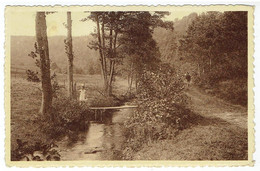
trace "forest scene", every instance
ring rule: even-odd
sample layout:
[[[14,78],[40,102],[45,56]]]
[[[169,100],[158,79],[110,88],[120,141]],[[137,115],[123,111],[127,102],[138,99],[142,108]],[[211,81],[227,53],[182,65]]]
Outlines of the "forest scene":
[[[17,15],[25,15],[30,17],[30,24],[25,28],[21,25],[15,29],[27,29],[28,34],[22,33],[13,34],[10,39],[11,55],[11,127],[11,161],[62,161],[93,160],[226,160],[248,160],[248,11],[207,11],[197,12],[191,11],[181,14],[165,11],[84,11],[80,12],[68,11],[35,11]]]

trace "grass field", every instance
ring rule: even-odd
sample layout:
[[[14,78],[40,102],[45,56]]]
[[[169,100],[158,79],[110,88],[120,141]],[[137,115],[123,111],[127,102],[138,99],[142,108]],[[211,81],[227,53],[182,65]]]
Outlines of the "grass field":
[[[47,141],[43,136],[34,123],[34,121],[39,112],[41,101],[41,92],[39,89],[41,84],[37,83],[28,82],[22,78],[19,78],[15,79],[11,79],[11,149],[15,149],[17,145],[16,143],[16,139],[20,139],[24,141],[26,141],[30,140],[31,142],[35,142],[39,140],[44,141],[42,142]]]

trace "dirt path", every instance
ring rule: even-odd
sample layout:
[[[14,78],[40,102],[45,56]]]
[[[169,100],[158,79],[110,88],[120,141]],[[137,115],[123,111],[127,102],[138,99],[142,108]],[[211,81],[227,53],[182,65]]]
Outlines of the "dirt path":
[[[191,98],[191,105],[193,110],[198,114],[199,114],[204,117],[209,118],[218,118],[223,120],[231,124],[233,124],[241,128],[246,129],[247,129],[247,109],[244,107],[238,105],[234,105],[226,102],[220,99],[207,94],[198,88],[196,87],[190,87],[188,91],[186,93],[189,98]]]
[[[191,87],[186,92],[187,96],[191,99],[190,106],[193,113],[189,121],[190,125],[181,131],[172,139],[168,139],[160,141],[154,142],[148,145],[144,145],[143,149],[132,155],[134,160],[216,160],[247,160],[248,158],[247,110],[243,107],[230,104],[224,101],[206,93],[196,87]]]

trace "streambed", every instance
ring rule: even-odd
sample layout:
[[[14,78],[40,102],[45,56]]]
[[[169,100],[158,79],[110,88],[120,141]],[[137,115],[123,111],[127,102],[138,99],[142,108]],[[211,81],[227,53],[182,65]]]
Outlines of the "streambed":
[[[117,110],[111,113],[111,119],[107,121],[101,122],[91,122],[88,130],[84,133],[80,133],[79,138],[76,142],[71,143],[67,137],[57,143],[59,149],[58,151],[61,156],[61,160],[65,161],[80,160],[120,160],[120,155],[122,150],[122,146],[124,142],[124,137],[123,133],[124,129],[124,122],[132,113],[134,109],[128,108],[124,109]]]

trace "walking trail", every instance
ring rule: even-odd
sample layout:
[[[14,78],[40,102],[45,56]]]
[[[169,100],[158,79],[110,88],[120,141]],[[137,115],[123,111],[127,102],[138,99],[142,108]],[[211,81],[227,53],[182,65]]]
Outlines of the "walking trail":
[[[191,106],[194,111],[195,112],[200,115],[207,118],[216,118],[221,119],[233,125],[233,124],[241,128],[246,129],[247,129],[247,110],[246,108],[239,105],[234,105],[226,102],[221,99],[212,96],[208,94],[207,94],[198,88],[196,87],[190,87],[188,91],[186,93],[187,96],[191,98]]]
[[[186,94],[190,100],[189,108],[190,108],[193,114],[187,124],[192,124],[181,131],[172,139],[168,139],[156,142],[149,145],[145,145],[143,149],[133,155],[133,160],[247,160],[248,156],[247,109],[241,106],[228,103],[220,99],[206,93],[197,87],[191,86],[186,90]]]

